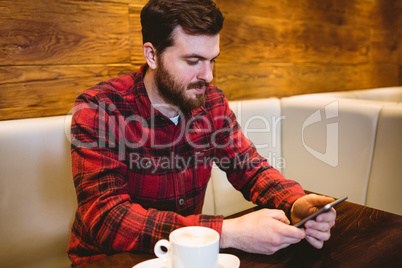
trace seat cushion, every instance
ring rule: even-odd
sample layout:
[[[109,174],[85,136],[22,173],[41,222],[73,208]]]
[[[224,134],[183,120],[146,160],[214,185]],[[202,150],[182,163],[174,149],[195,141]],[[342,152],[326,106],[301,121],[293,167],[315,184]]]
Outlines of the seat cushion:
[[[390,87],[386,88],[380,88],[363,90],[359,90],[353,91],[353,94],[359,99],[372,100],[379,101],[398,102],[402,102],[402,87]]]
[[[70,117],[59,116],[46,118],[5,121],[0,122],[0,219],[0,262],[2,267],[70,267],[70,262],[66,254],[71,224],[76,207],[75,191],[71,174],[70,145],[65,132],[65,126],[69,129]]]
[[[368,189],[366,205],[375,208],[402,215],[402,196],[401,192],[402,186],[402,167],[401,163],[402,157],[402,104],[397,105],[387,105],[382,109],[379,120],[373,160]]]
[[[286,118],[282,125],[282,136],[283,156],[286,162],[284,174],[288,179],[296,180],[307,190],[335,197],[348,195],[350,201],[365,205],[367,189],[376,134],[378,117],[383,106],[388,103],[380,102],[344,99],[290,97],[282,99],[282,108],[283,114]]]
[[[228,103],[236,116],[237,120],[241,127],[243,134],[253,142],[258,152],[267,159],[270,164],[276,167],[280,170],[282,167],[281,140],[281,130],[282,120],[281,115],[280,100],[276,98],[271,98],[267,99],[233,102]],[[254,204],[244,198],[242,194],[233,187],[228,181],[225,173],[216,166],[213,167],[211,177],[211,187],[213,191],[215,208],[215,214],[227,216],[255,206]]]

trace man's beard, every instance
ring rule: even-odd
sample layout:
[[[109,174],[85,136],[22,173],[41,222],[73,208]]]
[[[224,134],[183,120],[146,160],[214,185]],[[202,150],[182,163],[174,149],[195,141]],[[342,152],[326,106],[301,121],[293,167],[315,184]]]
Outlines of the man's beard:
[[[204,81],[199,81],[194,83],[190,83],[187,87],[180,84],[175,81],[173,77],[168,71],[165,67],[161,57],[159,57],[159,66],[156,70],[155,77],[155,81],[161,95],[166,102],[173,105],[177,106],[181,111],[185,113],[200,107],[205,104],[205,92],[200,94],[196,94],[196,98],[192,99],[185,96],[185,92],[190,89],[206,87],[207,89],[210,84]]]

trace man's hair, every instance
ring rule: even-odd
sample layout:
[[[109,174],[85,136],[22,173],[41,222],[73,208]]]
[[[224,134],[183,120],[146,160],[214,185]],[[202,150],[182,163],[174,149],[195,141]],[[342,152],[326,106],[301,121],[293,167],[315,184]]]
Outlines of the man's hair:
[[[162,55],[167,47],[174,45],[174,40],[173,31],[177,26],[181,26],[185,33],[193,35],[215,35],[219,33],[223,26],[224,18],[220,10],[212,0],[151,0],[143,7],[141,14],[141,23],[142,27],[143,43],[150,42],[156,49],[158,55]]]

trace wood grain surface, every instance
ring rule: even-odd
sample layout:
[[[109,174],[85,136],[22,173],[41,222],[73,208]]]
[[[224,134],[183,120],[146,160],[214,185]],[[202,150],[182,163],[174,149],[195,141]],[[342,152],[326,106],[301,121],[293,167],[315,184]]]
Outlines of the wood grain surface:
[[[236,255],[240,260],[242,268],[276,267],[280,268],[297,267],[323,267],[327,268],[338,267],[348,267],[352,268],[359,267],[371,268],[386,267],[399,267],[402,249],[402,216],[348,202],[343,202],[336,207],[337,213],[337,218],[336,223],[331,232],[331,239],[325,243],[323,249],[316,249],[311,246],[304,240],[279,251],[272,255],[265,255],[253,254],[234,249],[226,249],[221,252]],[[82,268],[123,267],[133,267],[134,265],[149,259],[155,258],[154,254],[134,253],[125,252],[112,255],[84,266]],[[230,217],[237,217],[254,210],[252,209],[236,214]]]
[[[251,1],[245,0],[216,0],[225,17],[224,27],[221,33],[221,54],[215,65],[215,78],[213,82],[225,92],[229,100],[287,96],[308,93],[359,89],[402,85],[402,0],[328,0],[324,1],[306,0],[297,1],[287,0],[268,1],[262,0]],[[143,57],[140,18],[140,13],[147,0],[0,0],[0,120],[58,115],[68,113],[77,94],[103,80],[137,70],[144,61]]]

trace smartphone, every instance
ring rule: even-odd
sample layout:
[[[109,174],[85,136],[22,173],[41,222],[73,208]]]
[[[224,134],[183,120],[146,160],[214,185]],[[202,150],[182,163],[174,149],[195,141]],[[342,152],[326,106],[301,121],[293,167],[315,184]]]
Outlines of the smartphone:
[[[326,205],[315,212],[311,214],[305,218],[293,225],[293,226],[297,227],[301,227],[309,220],[313,219],[319,215],[320,214],[326,212],[336,205],[344,201],[349,197],[345,196],[343,197],[338,199]]]

